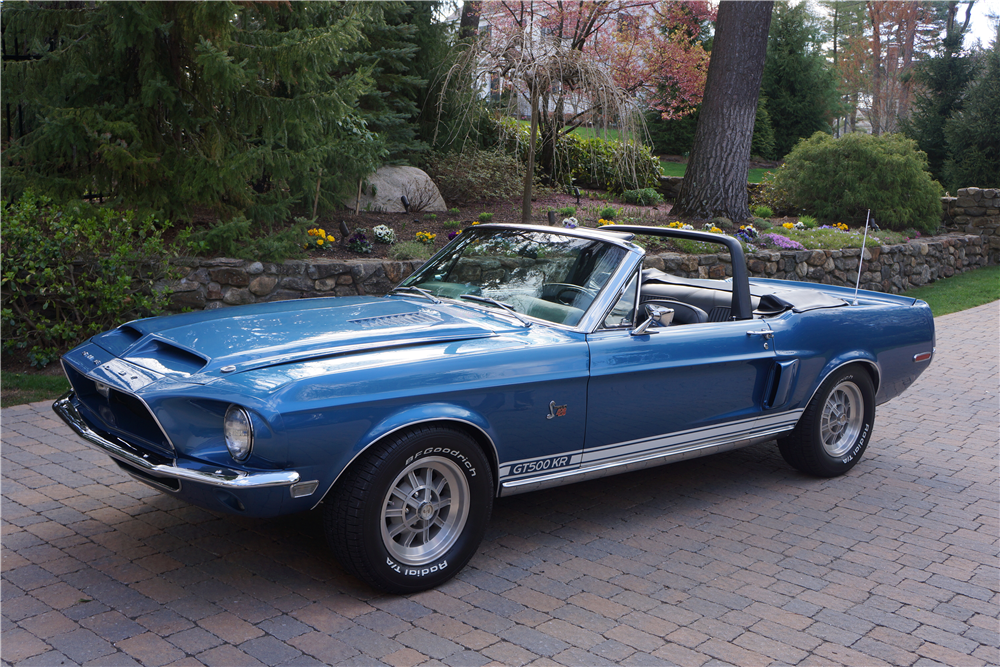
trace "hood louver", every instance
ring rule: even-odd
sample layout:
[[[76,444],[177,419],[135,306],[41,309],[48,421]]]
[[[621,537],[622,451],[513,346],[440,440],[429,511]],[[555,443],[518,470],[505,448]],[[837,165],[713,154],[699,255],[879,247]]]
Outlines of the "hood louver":
[[[360,325],[362,329],[368,329],[424,325],[431,325],[440,322],[442,318],[441,314],[435,311],[427,310],[423,310],[413,313],[405,313],[349,320],[348,323]]]

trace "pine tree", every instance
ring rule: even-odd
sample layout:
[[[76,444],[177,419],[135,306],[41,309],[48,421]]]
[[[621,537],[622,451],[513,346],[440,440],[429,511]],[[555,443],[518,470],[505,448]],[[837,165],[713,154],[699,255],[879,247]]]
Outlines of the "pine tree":
[[[364,49],[345,65],[345,73],[357,67],[364,67],[371,70],[376,89],[361,97],[357,104],[372,131],[378,133],[386,143],[390,161],[406,162],[427,151],[427,144],[418,138],[415,121],[420,112],[417,103],[421,90],[427,87],[427,78],[419,74],[415,63],[420,50],[416,43],[418,27],[413,21],[416,8],[412,2],[377,3],[376,8],[381,13],[384,20],[367,24],[363,30],[365,41]]]
[[[775,6],[768,42],[768,50],[761,87],[774,131],[775,151],[778,156],[785,156],[800,139],[811,136],[815,131],[829,131],[830,125],[828,121],[837,102],[835,80],[819,47],[822,42],[818,21],[809,11],[807,4],[792,5],[779,1]]]
[[[63,2],[35,3],[7,2],[3,3],[3,194],[12,198],[28,187],[65,199],[97,194],[123,205],[158,210],[170,216],[187,216],[197,207],[207,207],[222,216],[245,214],[259,221],[286,219],[295,203],[312,204],[318,192],[323,206],[331,206],[377,164],[382,152],[381,142],[355,110],[356,100],[373,89],[370,66],[336,74],[357,49],[366,22],[378,19],[368,3],[101,2],[93,3]]]
[[[976,61],[962,51],[962,43],[971,12],[967,11],[964,26],[955,22],[958,2],[953,2],[948,5],[949,10],[945,37],[942,41],[940,53],[919,64],[916,75],[923,88],[914,101],[914,111],[910,118],[901,123],[902,129],[907,136],[917,141],[919,148],[927,154],[929,168],[933,176],[939,180],[943,178],[944,164],[948,157],[948,146],[945,134],[945,123],[953,114],[963,110],[965,91],[976,74]]]
[[[944,129],[949,156],[945,162],[943,172],[946,183],[953,191],[963,187],[1000,188],[1000,39],[996,39],[985,55],[985,62],[980,74],[969,87],[964,102],[964,108],[956,112],[946,121]]]

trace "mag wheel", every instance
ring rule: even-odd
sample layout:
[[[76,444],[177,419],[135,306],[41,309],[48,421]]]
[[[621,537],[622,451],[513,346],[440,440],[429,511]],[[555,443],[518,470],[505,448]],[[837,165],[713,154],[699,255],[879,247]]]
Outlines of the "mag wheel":
[[[407,431],[373,447],[364,458],[345,473],[324,505],[324,523],[328,540],[345,568],[374,587],[390,593],[410,593],[434,587],[454,576],[476,552],[491,514],[494,491],[491,470],[477,443],[464,433],[443,427],[421,427]]]
[[[833,477],[846,473],[859,461],[868,445],[874,421],[874,388],[869,374],[861,366],[853,365],[837,371],[825,381],[809,404],[795,429],[789,437],[779,440],[779,449],[785,461],[802,472],[822,477]]]

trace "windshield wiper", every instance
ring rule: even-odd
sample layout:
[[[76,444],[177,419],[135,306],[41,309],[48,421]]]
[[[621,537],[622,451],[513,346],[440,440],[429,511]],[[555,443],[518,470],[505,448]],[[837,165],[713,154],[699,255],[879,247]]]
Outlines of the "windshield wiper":
[[[492,298],[478,295],[468,294],[463,294],[458,298],[471,300],[497,306],[507,311],[527,327],[531,326],[532,322],[521,316],[511,305]]]
[[[442,303],[442,301],[438,299],[429,291],[425,289],[413,286],[402,286],[400,287],[396,287],[389,293],[400,292],[411,292],[417,294],[426,298],[433,303],[438,304]]]

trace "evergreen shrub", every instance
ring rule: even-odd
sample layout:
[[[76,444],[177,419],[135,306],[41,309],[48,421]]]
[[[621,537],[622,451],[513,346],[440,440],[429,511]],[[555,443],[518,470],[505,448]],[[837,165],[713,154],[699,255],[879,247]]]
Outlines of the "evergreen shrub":
[[[635,205],[647,206],[651,205],[655,206],[663,202],[663,196],[653,188],[644,188],[633,190],[627,190],[622,193],[622,200],[627,203]]]
[[[102,2],[41,4],[0,2],[5,43],[0,95],[9,102],[0,172],[5,197],[17,197],[25,186],[68,203],[88,192],[130,209],[161,211],[170,218],[189,218],[198,206],[226,218],[242,214],[259,223],[287,221],[297,206],[318,205],[327,211],[356,191],[357,182],[385,161],[387,147],[395,155],[413,148],[411,121],[420,109],[416,96],[426,80],[419,77],[417,34],[404,15],[407,3],[255,3]]]
[[[900,135],[881,135],[853,134],[837,139],[818,131],[809,139],[801,141],[789,154],[784,165],[774,172],[774,186],[779,191],[787,191],[790,202],[797,208],[808,212],[823,220],[845,220],[864,221],[868,208],[883,227],[896,230],[912,227],[932,233],[940,224],[942,187],[928,174],[925,154],[917,150],[915,142]]]
[[[751,210],[755,211],[762,207],[771,213],[767,216],[757,215],[757,217],[773,217],[795,212],[795,207],[791,200],[790,194],[784,186],[780,186],[775,183],[775,171],[766,172],[756,187],[749,188]]]
[[[93,335],[133,319],[159,314],[168,305],[168,292],[159,288],[171,274],[167,262],[174,249],[162,239],[162,229],[168,225],[149,216],[138,220],[134,213],[76,205],[60,208],[29,190],[18,201],[3,206],[3,235],[0,247],[2,310],[0,317],[4,352],[24,353],[32,366],[42,367],[58,359],[59,354]]]
[[[202,256],[217,256],[260,261],[279,261],[303,256],[302,239],[306,234],[305,229],[311,221],[301,218],[296,218],[296,224],[289,228],[258,237],[253,236],[256,225],[245,217],[239,216],[228,221],[217,221],[207,228],[195,231],[186,231],[177,238],[189,253]]]

